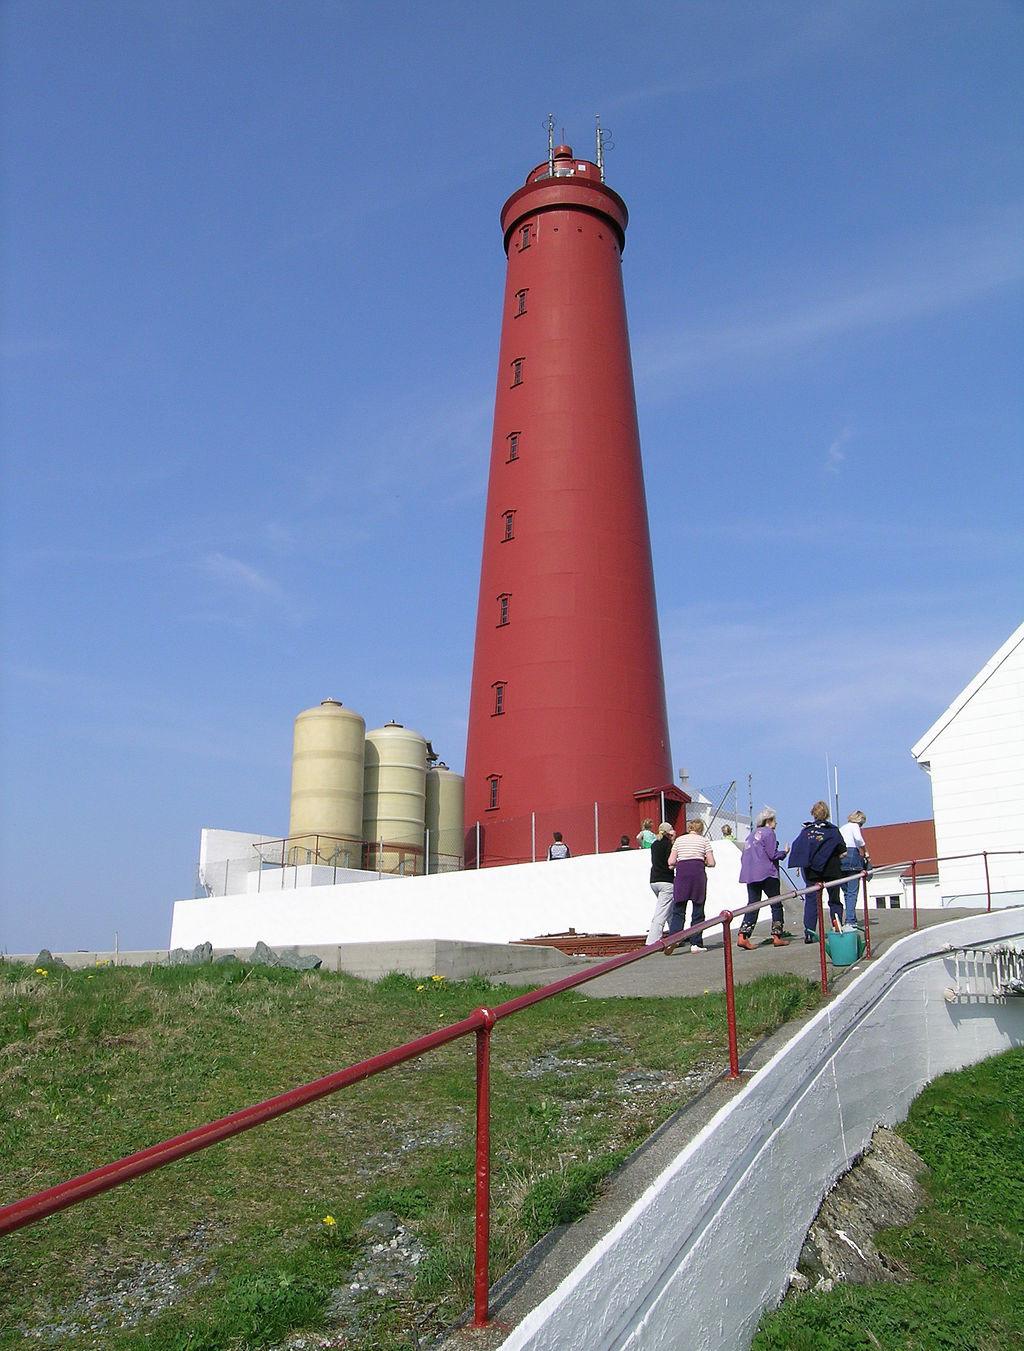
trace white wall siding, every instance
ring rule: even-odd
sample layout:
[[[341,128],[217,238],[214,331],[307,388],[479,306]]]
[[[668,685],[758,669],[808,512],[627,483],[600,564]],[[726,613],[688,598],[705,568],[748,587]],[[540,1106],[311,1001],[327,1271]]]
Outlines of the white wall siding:
[[[930,766],[936,835],[939,855],[961,854],[985,850],[1024,849],[1024,642],[1018,641],[927,745],[915,747],[915,753]],[[979,859],[939,864],[941,890],[946,899],[985,896],[984,863]],[[994,905],[1012,903],[1024,890],[1024,856],[989,858],[989,871]]]

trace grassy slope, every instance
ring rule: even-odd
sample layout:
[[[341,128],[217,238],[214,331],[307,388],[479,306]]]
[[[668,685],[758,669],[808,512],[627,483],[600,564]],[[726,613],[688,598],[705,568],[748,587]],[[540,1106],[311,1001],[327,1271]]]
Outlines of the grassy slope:
[[[1024,1347],[1024,1052],[1016,1049],[935,1081],[916,1100],[900,1132],[932,1169],[926,1181],[932,1201],[908,1227],[889,1230],[879,1236],[878,1246],[904,1263],[914,1277],[909,1283],[839,1287],[827,1294],[808,1294],[789,1301],[763,1321],[751,1351],[1004,1351]]]
[[[26,1329],[63,1324],[50,1338],[63,1347],[197,1351],[233,1346],[274,1346],[289,1329],[321,1327],[331,1290],[343,1285],[365,1237],[355,1233],[363,1218],[384,1208],[401,1214],[428,1249],[411,1296],[362,1311],[362,1337],[345,1344],[382,1349],[416,1346],[415,1333],[441,1326],[470,1302],[473,1193],[473,1045],[469,1038],[51,1218],[0,1242],[0,1347],[24,1346]],[[92,971],[46,975],[0,965],[0,1140],[4,1201],[16,1198],[415,1036],[510,994],[479,981],[455,984],[391,977],[373,986],[345,976],[227,967]],[[501,1024],[494,1036],[492,1280],[553,1224],[583,1212],[604,1175],[686,1098],[686,1071],[724,1060],[724,998],[592,1000],[569,992]],[[817,1001],[815,988],[794,977],[770,977],[737,990],[741,1042],[746,1043]],[[155,1292],[172,1269],[185,1297],[132,1327],[118,1328],[117,1289],[121,1280],[137,1291],[142,1271]],[[655,1073],[639,1090],[628,1090],[621,1077],[642,1067]],[[87,1331],[97,1317],[108,1320],[100,1333]]]

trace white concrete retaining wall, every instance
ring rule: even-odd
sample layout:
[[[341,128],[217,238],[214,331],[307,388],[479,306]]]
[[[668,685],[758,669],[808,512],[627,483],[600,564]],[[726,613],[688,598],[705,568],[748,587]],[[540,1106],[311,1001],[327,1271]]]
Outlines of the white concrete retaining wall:
[[[923,929],[896,943],[800,1031],[698,1135],[581,1263],[503,1342],[506,1351],[676,1351],[741,1351],[748,1347],[763,1310],[779,1299],[824,1193],[868,1143],[876,1126],[903,1120],[914,1097],[933,1078],[1024,1042],[1024,999],[950,1004],[943,995],[955,981],[946,945],[975,946],[1012,938],[1016,945],[1024,932],[1024,909],[977,916]]]
[[[575,929],[579,933],[646,934],[655,903],[648,883],[650,859],[648,851],[633,851],[410,878],[390,878],[353,885],[301,887],[280,892],[180,900],[174,906],[170,946],[192,947],[207,940],[216,948],[252,947],[260,938],[271,945],[322,944],[428,939],[502,943]],[[708,873],[707,915],[745,902],[745,889],[738,884],[740,850],[723,842],[715,845],[716,867]]]

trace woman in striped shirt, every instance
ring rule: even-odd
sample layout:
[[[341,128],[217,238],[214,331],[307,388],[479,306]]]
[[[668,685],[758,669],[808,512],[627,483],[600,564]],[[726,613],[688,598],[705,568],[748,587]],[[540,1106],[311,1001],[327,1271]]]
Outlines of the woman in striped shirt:
[[[675,933],[686,927],[686,902],[692,905],[691,924],[695,925],[703,922],[707,883],[706,869],[715,866],[715,859],[709,841],[704,839],[704,822],[698,819],[690,822],[686,833],[677,837],[667,860],[674,869],[674,903],[669,919],[669,933]],[[706,951],[703,940],[703,933],[697,933],[690,947],[692,954]]]

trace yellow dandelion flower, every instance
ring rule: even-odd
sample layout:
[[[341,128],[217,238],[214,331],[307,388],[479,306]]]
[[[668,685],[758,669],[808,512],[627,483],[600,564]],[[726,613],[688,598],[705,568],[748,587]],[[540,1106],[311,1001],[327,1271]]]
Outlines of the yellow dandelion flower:
[[[425,985],[421,984],[416,987],[418,993],[426,989]]]
[[[443,982],[446,978],[442,975],[433,975],[431,978],[432,981],[438,983]]]
[[[336,1220],[332,1215],[328,1214],[322,1218],[322,1224],[328,1227],[328,1228],[336,1226]]]
[[[45,977],[48,975],[48,969],[40,967],[35,968],[35,973]]]

